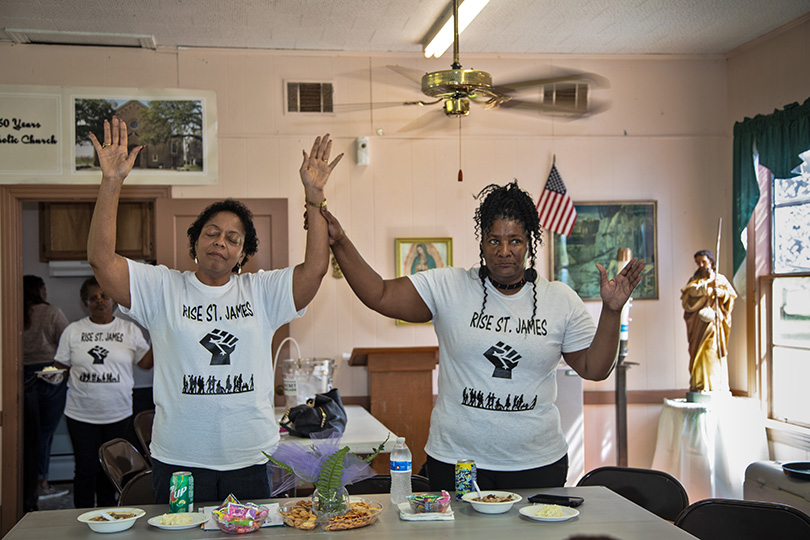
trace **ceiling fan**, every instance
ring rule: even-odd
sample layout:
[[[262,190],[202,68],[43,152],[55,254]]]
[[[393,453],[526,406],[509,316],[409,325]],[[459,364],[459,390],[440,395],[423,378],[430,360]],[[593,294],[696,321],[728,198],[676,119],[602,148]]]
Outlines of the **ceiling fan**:
[[[606,104],[596,102],[591,97],[589,89],[610,87],[607,79],[596,74],[570,70],[559,70],[552,75],[542,78],[493,85],[491,76],[488,72],[472,69],[463,69],[459,61],[458,0],[453,0],[453,61],[451,69],[425,73],[399,66],[387,66],[392,70],[421,84],[422,93],[434,100],[403,101],[402,105],[432,106],[441,103],[444,114],[449,117],[460,117],[469,115],[471,102],[481,105],[486,109],[496,109],[532,111],[545,115],[573,118],[578,118],[592,115],[604,109]],[[541,88],[539,92],[526,96],[525,91],[531,88]],[[531,99],[535,96],[540,99]]]

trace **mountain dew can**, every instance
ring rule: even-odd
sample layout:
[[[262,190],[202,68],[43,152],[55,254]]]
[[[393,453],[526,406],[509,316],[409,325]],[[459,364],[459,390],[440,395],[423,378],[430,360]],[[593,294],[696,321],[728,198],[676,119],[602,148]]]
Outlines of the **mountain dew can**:
[[[179,471],[173,473],[170,479],[170,489],[169,504],[171,513],[194,512],[194,482],[192,473],[187,471]]]
[[[463,495],[474,490],[474,483],[477,479],[477,468],[474,460],[468,459],[463,460],[458,460],[455,466],[455,483],[456,497],[458,500],[462,500]]]

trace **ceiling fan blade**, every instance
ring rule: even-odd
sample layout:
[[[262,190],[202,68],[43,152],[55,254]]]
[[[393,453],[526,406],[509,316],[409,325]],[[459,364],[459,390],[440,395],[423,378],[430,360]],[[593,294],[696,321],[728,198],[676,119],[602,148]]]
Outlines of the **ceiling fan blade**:
[[[438,103],[442,100],[436,100],[434,101],[413,101],[375,102],[335,104],[332,106],[335,113],[343,113],[360,111],[372,109],[380,109],[404,106],[430,106]]]
[[[528,111],[535,111],[541,114],[573,119],[591,116],[607,110],[609,106],[606,102],[590,102],[587,109],[524,100],[516,99],[511,99],[501,103],[497,108],[503,110]]]
[[[594,73],[571,71],[565,71],[554,75],[542,78],[504,83],[493,86],[493,91],[499,94],[507,94],[521,89],[542,86],[549,84],[562,83],[586,83],[596,88],[610,88],[610,83],[606,78]]]
[[[437,109],[421,115],[401,128],[396,131],[402,133],[413,131],[417,129],[424,129],[435,125],[443,121],[448,118],[442,111]]]
[[[387,65],[388,68],[394,71],[404,77],[416,83],[421,89],[421,84],[422,78],[425,72],[412,68],[395,65]]]

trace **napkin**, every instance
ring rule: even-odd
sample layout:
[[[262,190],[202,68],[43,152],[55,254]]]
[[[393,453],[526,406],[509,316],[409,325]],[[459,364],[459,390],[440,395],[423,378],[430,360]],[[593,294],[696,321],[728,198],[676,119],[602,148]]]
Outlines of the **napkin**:
[[[454,520],[454,513],[451,506],[446,512],[418,513],[413,513],[408,502],[398,504],[400,519],[410,521],[445,521]]]
[[[279,512],[279,503],[261,504],[268,508],[269,512],[262,525],[261,528],[283,525],[282,517]],[[203,513],[209,518],[203,525],[203,530],[221,530],[212,517],[212,511],[219,506],[208,506],[203,508]]]

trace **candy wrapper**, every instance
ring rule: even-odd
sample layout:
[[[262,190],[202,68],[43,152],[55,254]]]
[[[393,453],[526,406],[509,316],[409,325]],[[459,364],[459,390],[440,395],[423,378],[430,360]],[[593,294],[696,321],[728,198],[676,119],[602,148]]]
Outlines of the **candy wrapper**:
[[[212,515],[217,523],[221,528],[227,532],[246,532],[258,528],[269,512],[268,508],[251,503],[241,504],[231,493],[218,508],[212,510]]]
[[[444,512],[450,507],[450,497],[449,493],[443,490],[441,495],[433,494],[414,494],[407,497],[413,513],[439,513]]]

